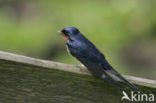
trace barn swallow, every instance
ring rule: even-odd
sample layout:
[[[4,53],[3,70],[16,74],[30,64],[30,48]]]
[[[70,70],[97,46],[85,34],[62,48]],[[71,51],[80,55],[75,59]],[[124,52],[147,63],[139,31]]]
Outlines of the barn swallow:
[[[67,47],[67,48],[71,55],[75,57],[78,60],[86,67],[87,67],[90,72],[91,70],[91,73],[103,79],[104,79],[109,82],[118,87],[123,87],[120,83],[113,78],[112,75],[119,79],[125,83],[133,89],[136,90],[138,90],[137,87],[129,82],[113,68],[108,62],[103,54],[97,49],[95,45],[91,42],[83,35],[80,32],[77,28],[73,27],[67,27],[62,30],[58,32],[63,36],[64,41],[65,40]]]

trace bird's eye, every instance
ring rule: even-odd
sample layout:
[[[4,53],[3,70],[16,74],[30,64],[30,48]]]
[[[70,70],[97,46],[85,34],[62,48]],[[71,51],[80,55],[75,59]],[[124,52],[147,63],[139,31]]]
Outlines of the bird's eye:
[[[69,32],[67,31],[65,31],[65,34],[69,34]]]
[[[66,34],[69,32],[65,31],[65,35]]]
[[[62,30],[62,34],[63,33],[67,35],[70,35],[70,32],[66,30]]]

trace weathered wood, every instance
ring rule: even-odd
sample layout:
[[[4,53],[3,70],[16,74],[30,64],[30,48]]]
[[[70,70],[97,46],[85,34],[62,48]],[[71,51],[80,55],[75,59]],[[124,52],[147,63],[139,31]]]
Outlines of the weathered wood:
[[[121,100],[123,89],[125,92],[129,94],[130,92],[129,87],[123,84],[124,88],[120,89],[113,86],[105,81],[95,77],[87,75],[85,75],[90,73],[84,68],[80,68],[74,65],[69,65],[60,63],[41,60],[27,57],[13,54],[10,53],[0,52],[0,103],[121,103]],[[147,80],[142,78],[130,77],[132,76],[128,77],[124,76],[130,80],[134,80],[136,84],[139,80],[139,82],[137,86],[139,88],[145,93],[148,94],[153,93],[151,94],[156,94],[156,88],[152,88],[150,87],[155,87],[155,81],[151,80]],[[129,101],[124,100],[122,103],[129,103]],[[132,102],[135,103],[141,103],[139,102]],[[143,86],[145,85],[149,87],[147,87]],[[49,68],[51,69],[46,69]],[[68,71],[70,72],[65,72]],[[143,83],[145,84],[140,84]]]
[[[72,65],[61,63],[56,62],[52,61],[42,60],[33,58],[20,55],[18,55],[10,53],[0,51],[0,59],[6,60],[9,61],[13,61],[15,62],[27,64],[37,66],[53,69],[54,68],[60,70],[76,73],[80,74],[84,74],[91,75],[89,71],[84,67],[76,66],[77,65]],[[144,86],[156,88],[156,80],[153,80],[137,77],[125,75],[123,75],[126,79],[132,82],[132,83]]]

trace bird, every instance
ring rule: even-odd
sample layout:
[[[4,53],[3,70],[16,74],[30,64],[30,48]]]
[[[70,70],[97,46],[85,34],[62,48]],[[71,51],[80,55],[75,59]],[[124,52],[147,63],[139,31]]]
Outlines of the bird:
[[[139,90],[138,89],[135,85],[131,83],[127,80],[118,72],[112,67],[106,59],[104,55],[97,49],[95,45],[84,36],[77,28],[73,27],[66,27],[59,31],[59,35],[60,33],[65,41],[67,48],[68,52],[79,61],[94,75],[100,77],[100,78],[105,80],[113,85],[117,86],[115,87],[123,88],[123,85],[113,78],[112,75],[119,79],[128,85],[131,89],[135,90]]]

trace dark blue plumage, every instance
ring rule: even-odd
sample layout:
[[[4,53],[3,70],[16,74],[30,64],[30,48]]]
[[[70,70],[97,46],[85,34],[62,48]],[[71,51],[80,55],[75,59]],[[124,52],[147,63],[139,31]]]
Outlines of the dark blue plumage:
[[[124,82],[132,88],[136,90],[137,89],[134,85],[130,83],[115,70],[113,68],[107,61],[104,56],[88,39],[83,36],[77,28],[73,27],[69,27],[65,28],[61,31],[60,32],[64,38],[66,42],[68,49],[72,56],[74,56],[76,58],[84,65],[94,74],[98,76],[119,87],[122,87],[120,83],[114,79],[113,78],[111,74],[112,74]]]

